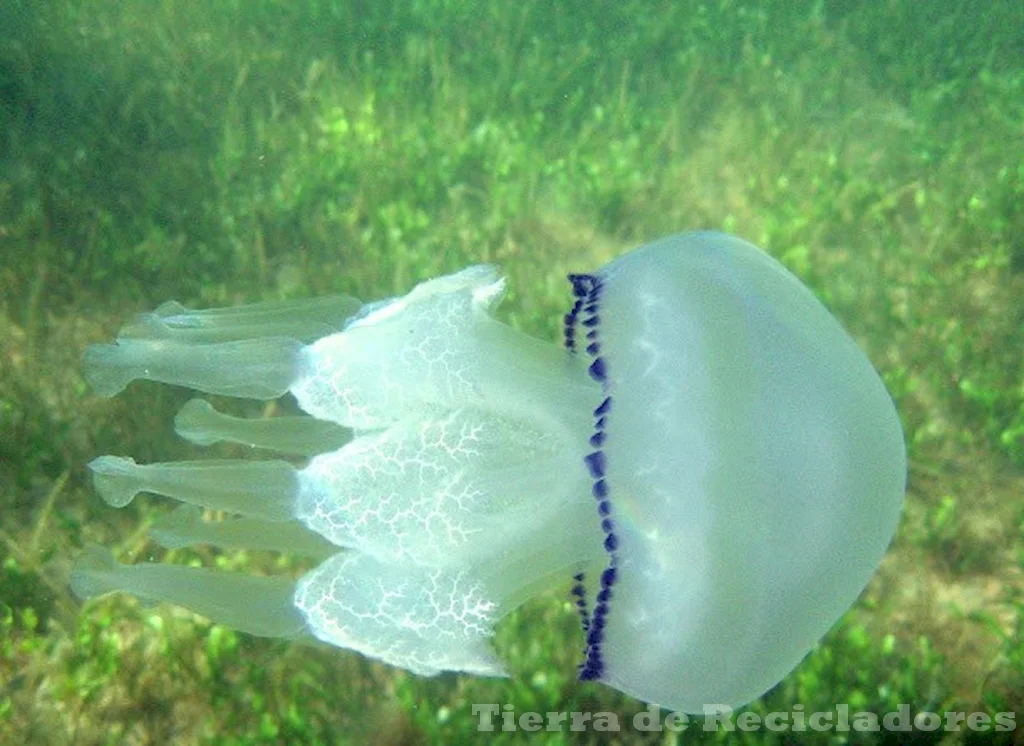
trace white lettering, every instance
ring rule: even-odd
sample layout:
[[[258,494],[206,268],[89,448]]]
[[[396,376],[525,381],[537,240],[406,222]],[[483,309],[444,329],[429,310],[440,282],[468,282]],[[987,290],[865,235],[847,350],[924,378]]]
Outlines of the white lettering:
[[[509,704],[506,704],[502,706],[504,711],[502,714],[502,730],[511,732],[516,730],[515,715],[513,706]]]
[[[666,717],[664,724],[666,729],[671,732],[681,732],[686,729],[689,722],[689,717],[684,713],[673,712]]]
[[[617,715],[609,712],[599,712],[594,715],[594,729],[597,731],[619,731]]]
[[[587,712],[588,713],[573,712],[571,715],[571,723],[570,730],[575,731],[584,731],[586,728],[586,723],[592,718],[591,713]]]
[[[636,714],[633,719],[633,726],[635,730],[646,732],[657,732],[662,730],[659,711],[654,705],[648,705],[646,709]]]
[[[758,729],[761,725],[761,718],[757,713],[750,711],[746,711],[737,716],[736,721],[737,726],[741,731],[750,732]]]
[[[547,723],[546,730],[551,731],[560,731],[569,714],[563,712],[547,712]]]
[[[897,712],[890,712],[884,715],[882,720],[884,728],[889,731],[910,731],[912,728],[910,716],[909,706],[905,704],[898,705]]]
[[[499,708],[497,704],[473,704],[471,708],[472,714],[479,717],[477,728],[480,731],[494,731],[493,716],[498,713]]]
[[[705,719],[703,729],[707,732],[715,731],[723,727],[727,731],[731,732],[735,729],[731,719],[732,709],[725,705],[704,705],[703,712]]]
[[[834,713],[830,712],[815,712],[810,715],[809,722],[811,729],[818,731],[827,731],[832,725]]]
[[[542,719],[540,714],[535,712],[526,712],[519,716],[519,725],[521,729],[530,732],[539,731],[541,727]]]
[[[1011,712],[1000,712],[995,715],[996,728],[994,729],[998,732],[1004,732],[1012,730],[1015,728],[1015,713]]]

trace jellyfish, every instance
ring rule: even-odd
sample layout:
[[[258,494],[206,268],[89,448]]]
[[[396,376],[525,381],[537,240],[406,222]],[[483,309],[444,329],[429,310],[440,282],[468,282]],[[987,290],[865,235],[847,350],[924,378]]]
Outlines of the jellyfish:
[[[497,320],[492,314],[506,287],[494,266],[480,265],[419,283],[407,295],[366,304],[342,297],[196,311],[171,302],[126,324],[113,345],[92,345],[84,358],[86,376],[98,394],[112,397],[134,379],[150,379],[220,395],[266,400],[291,394],[305,415],[248,421],[220,413],[203,400],[190,401],[176,418],[177,433],[200,444],[229,440],[279,452],[289,458],[137,464],[131,458],[103,455],[90,464],[96,490],[110,506],[125,507],[140,491],[170,497],[181,504],[153,526],[153,538],[169,548],[194,544],[265,549],[310,556],[312,569],[298,577],[260,577],[159,563],[119,564],[106,548],[88,547],[72,571],[72,589],[83,598],[121,590],[151,602],[172,602],[251,635],[324,641],[423,676],[451,671],[487,677],[506,673],[490,642],[496,623],[528,599],[555,586],[570,587],[582,628],[579,676],[671,710],[700,714],[708,704],[740,706],[760,696],[792,670],[859,595],[881,561],[897,525],[905,487],[905,447],[899,419],[885,387],[865,355],[810,290],[769,255],[742,239],[716,232],[691,232],[653,241],[615,259],[596,272],[570,275],[563,345],[537,340]],[[227,521],[204,521],[203,509],[227,512]]]

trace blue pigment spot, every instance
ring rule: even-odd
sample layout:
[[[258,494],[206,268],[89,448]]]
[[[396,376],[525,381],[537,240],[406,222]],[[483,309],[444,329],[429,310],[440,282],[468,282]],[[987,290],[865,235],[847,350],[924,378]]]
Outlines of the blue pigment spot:
[[[617,574],[617,569],[614,565],[603,570],[601,580],[602,586],[611,587],[615,582]]]
[[[611,411],[612,399],[608,394],[594,411],[594,431],[588,442],[596,449],[584,457],[584,463],[593,482],[592,493],[597,500],[601,529],[605,536],[603,546],[609,557],[608,567],[602,572],[593,613],[588,616],[583,572],[574,575],[575,584],[572,592],[580,615],[587,642],[583,663],[579,666],[579,679],[584,680],[600,679],[604,673],[604,662],[602,652],[605,622],[612,596],[612,589],[617,579],[617,554],[618,542],[605,477],[607,466],[603,448],[606,438],[607,415]],[[588,370],[589,375],[607,391],[609,385],[605,360],[600,354],[599,329],[600,325],[599,304],[602,287],[600,278],[589,275],[568,275],[576,298],[570,313],[565,316],[565,346],[571,352],[576,353],[575,329],[578,325],[587,329],[586,338],[589,342],[584,350],[593,358]]]
[[[599,450],[586,456],[584,460],[587,466],[592,479],[596,480],[605,476],[606,461],[603,451]]]

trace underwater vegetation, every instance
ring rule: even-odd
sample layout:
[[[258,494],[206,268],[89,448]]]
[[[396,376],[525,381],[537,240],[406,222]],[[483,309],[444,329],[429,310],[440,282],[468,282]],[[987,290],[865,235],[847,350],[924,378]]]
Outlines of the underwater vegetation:
[[[684,229],[711,228],[746,237],[798,277],[840,322],[877,371],[897,408],[907,447],[907,491],[893,544],[856,602],[783,680],[743,709],[754,716],[787,709],[893,711],[1021,712],[1024,699],[1024,355],[1024,130],[1024,6],[1019,3],[708,1],[484,4],[239,0],[203,3],[84,0],[11,0],[0,4],[0,743],[58,744],[468,743],[481,739],[473,705],[491,703],[522,712],[610,712],[628,724],[647,704],[600,682],[578,681],[587,641],[572,594],[574,573],[562,574],[496,623],[489,647],[509,676],[421,675],[322,643],[255,637],[176,606],[115,592],[82,606],[70,592],[71,563],[84,553],[112,567],[172,567],[282,582],[283,593],[337,552],[336,544],[290,520],[260,534],[256,520],[143,494],[114,511],[96,493],[87,464],[100,453],[134,457],[139,464],[280,459],[293,467],[352,442],[350,429],[302,414],[291,396],[267,400],[193,394],[186,388],[135,382],[113,398],[99,398],[83,375],[82,353],[139,315],[348,296],[337,312],[349,317],[367,300],[402,297],[418,284],[478,264],[496,265],[507,282],[504,299],[486,314],[521,336],[559,341],[572,290],[566,274],[602,268],[629,248]],[[552,743],[881,743],[887,734],[867,732],[575,732],[567,725],[543,735]],[[917,743],[1012,743],[1017,733],[915,731]],[[585,573],[587,612],[593,614],[606,554]],[[537,733],[498,729],[486,738],[504,744],[533,741]],[[590,494],[584,516],[603,541],[598,504]],[[302,538],[303,553],[278,551]]]
[[[180,603],[234,629],[272,637],[314,637],[426,676],[448,671],[494,676],[506,673],[490,646],[495,624],[532,595],[571,576],[587,642],[579,674],[668,709],[701,714],[708,705],[744,706],[790,671],[861,592],[892,538],[903,499],[906,465],[902,432],[894,407],[874,369],[833,317],[795,277],[756,247],[725,234],[704,231],[663,238],[616,259],[595,273],[569,275],[575,300],[565,319],[566,352],[517,332],[490,316],[506,287],[493,266],[479,265],[419,284],[408,295],[355,308],[347,297],[192,312],[173,302],[124,326],[114,344],[89,347],[85,375],[99,393],[112,395],[137,378],[180,384],[213,394],[264,399],[291,393],[315,430],[330,422],[351,431],[351,441],[296,468],[285,461],[200,461],[139,465],[129,458],[102,455],[90,464],[97,489],[110,506],[125,507],[142,490],[244,518],[203,525],[189,507],[170,514],[176,541],[219,543],[222,529],[238,544],[304,554],[323,554],[327,541],[337,550],[296,582],[164,565],[117,565],[109,551],[93,547],[77,565],[71,581],[80,597],[123,589],[148,600]],[[185,412],[178,433],[207,444],[228,435],[216,415],[199,424]],[[291,436],[304,425],[291,418],[280,432],[272,419],[258,422],[264,447],[292,450]],[[252,445],[247,422],[230,421],[231,437]],[[156,526],[158,543],[169,532],[165,522]]]

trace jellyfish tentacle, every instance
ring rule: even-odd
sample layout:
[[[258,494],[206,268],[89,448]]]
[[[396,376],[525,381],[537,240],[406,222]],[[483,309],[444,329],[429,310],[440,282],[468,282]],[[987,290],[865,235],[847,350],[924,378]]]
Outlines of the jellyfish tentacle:
[[[182,504],[161,518],[151,528],[150,534],[157,543],[166,548],[178,548],[200,544],[206,544],[221,548],[266,550],[284,553],[296,553],[307,557],[322,560],[342,550],[318,534],[309,530],[296,521],[267,521],[246,517],[238,517],[217,521],[204,521],[201,516],[202,510],[194,505]]]
[[[213,394],[267,400],[282,396],[299,376],[303,366],[303,344],[295,339],[283,337],[267,337],[209,344],[194,344],[171,340],[130,338],[119,338],[115,344],[96,344],[88,347],[83,361],[85,376],[95,391],[102,396],[114,396],[134,380],[143,379],[184,386]]]
[[[261,419],[248,419],[235,417],[219,412],[207,401],[197,398],[186,403],[175,418],[176,434],[198,445],[209,445],[219,442],[233,442],[256,448],[262,448],[299,456],[311,456],[317,453],[337,450],[351,439],[351,431],[334,423],[305,416],[284,416]]]
[[[140,492],[150,492],[206,508],[222,510],[270,521],[285,521],[293,518],[293,508],[299,489],[299,479],[295,468],[284,461],[229,461],[223,460],[156,463],[146,465],[136,464],[133,459],[106,455],[96,458],[88,465],[93,474],[95,488],[107,503],[114,507],[124,507]]]
[[[235,307],[193,311],[174,301],[163,304],[155,312],[139,314],[121,329],[114,345],[90,345],[84,359],[85,375],[99,396],[113,396],[137,378],[185,386],[209,393],[260,399],[271,399],[283,395],[300,374],[302,344],[339,331],[362,307],[359,301],[346,295],[295,301],[273,301]]]
[[[114,591],[125,591],[149,603],[168,602],[185,607],[217,623],[258,636],[289,638],[309,637],[307,625],[293,603],[295,582],[289,578],[275,577],[258,577],[199,568],[149,563],[126,565],[118,563],[108,549],[93,545],[86,548],[79,557],[71,575],[72,591],[81,598],[90,598]]]
[[[326,297],[286,301],[268,301],[239,306],[197,310],[191,310],[174,301],[165,302],[153,312],[140,314],[119,331],[119,338],[174,340],[186,344],[202,344],[281,336],[308,342],[341,330],[349,318],[358,313],[362,305],[359,300],[348,296],[339,295]]]

